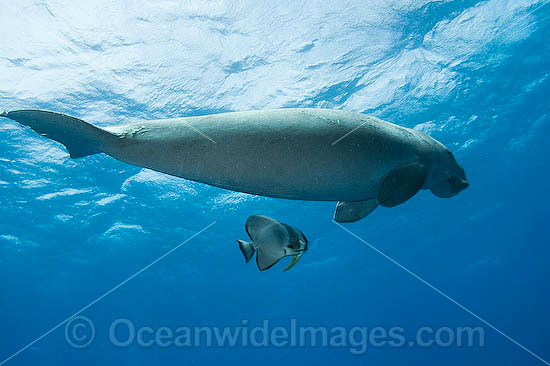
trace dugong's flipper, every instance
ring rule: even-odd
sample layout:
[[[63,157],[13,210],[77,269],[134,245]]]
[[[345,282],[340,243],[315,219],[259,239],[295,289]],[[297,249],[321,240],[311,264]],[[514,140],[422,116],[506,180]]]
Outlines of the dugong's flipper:
[[[35,110],[18,110],[0,114],[0,116],[8,118],[30,127],[36,132],[41,135],[62,143],[67,149],[71,158],[77,158],[101,152],[103,147],[117,138],[109,132],[97,127],[77,118],[62,114],[47,111]]]
[[[403,203],[412,197],[421,189],[425,182],[427,177],[427,170],[424,165],[418,162],[414,162],[402,166],[395,169],[386,175],[380,187],[377,198],[361,201],[346,202],[342,201],[338,202],[334,217],[335,222],[355,222],[369,215],[379,204],[385,207],[393,207]]]
[[[365,217],[371,213],[378,205],[377,199],[373,198],[368,200],[361,201],[347,202],[342,201],[338,202],[334,216],[334,220],[341,223],[348,222],[354,222],[359,220]]]
[[[378,200],[379,204],[385,207],[393,207],[403,203],[412,197],[421,189],[425,182],[427,177],[427,170],[424,165],[418,162],[414,162],[409,164],[404,165],[393,170],[388,174],[387,174],[382,183],[378,195]]]

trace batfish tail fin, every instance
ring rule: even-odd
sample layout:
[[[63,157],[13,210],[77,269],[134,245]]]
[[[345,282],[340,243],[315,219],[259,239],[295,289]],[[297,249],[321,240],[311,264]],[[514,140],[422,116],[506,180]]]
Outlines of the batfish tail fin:
[[[255,249],[252,243],[241,240],[237,240],[238,243],[241,251],[243,254],[247,263],[250,261],[253,256],[255,252]]]
[[[53,112],[38,110],[18,110],[0,114],[0,116],[11,119],[19,123],[30,127],[39,134],[61,143],[65,146],[69,153],[71,158],[78,158],[101,152],[103,151],[103,147],[116,137],[109,132],[77,118],[66,115]]]

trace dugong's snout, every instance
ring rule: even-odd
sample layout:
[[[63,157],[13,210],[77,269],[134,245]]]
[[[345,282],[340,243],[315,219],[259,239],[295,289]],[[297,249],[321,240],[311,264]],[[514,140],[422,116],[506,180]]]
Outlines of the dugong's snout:
[[[469,187],[469,184],[466,179],[456,175],[451,177],[439,184],[431,188],[431,192],[438,197],[443,198],[449,198],[454,196]]]
[[[451,189],[453,193],[454,196],[469,187],[469,184],[467,180],[465,172],[463,168],[460,164],[456,163],[457,167],[457,175],[455,175],[449,178],[449,184]]]
[[[450,178],[449,178],[448,182],[453,196],[459,193],[469,187],[469,184],[465,178],[462,178],[458,176],[454,176]]]
[[[469,184],[466,177],[464,169],[458,164],[450,152],[449,151],[449,155],[452,159],[450,171],[452,175],[448,176],[448,178],[442,182],[432,187],[431,188],[431,192],[438,197],[443,198],[449,198],[454,196],[461,192],[469,187]]]

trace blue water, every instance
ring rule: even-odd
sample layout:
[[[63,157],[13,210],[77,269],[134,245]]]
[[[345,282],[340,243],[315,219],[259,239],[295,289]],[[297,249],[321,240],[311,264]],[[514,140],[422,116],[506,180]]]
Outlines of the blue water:
[[[423,130],[446,144],[465,168],[471,187],[452,199],[438,199],[425,190],[395,209],[378,209],[366,219],[344,226],[365,243],[332,222],[334,203],[289,201],[234,193],[124,164],[102,154],[71,161],[62,147],[9,120],[0,121],[0,357],[6,365],[169,364],[202,365],[234,364],[291,365],[307,364],[446,365],[543,365],[550,357],[548,191],[550,152],[550,2],[541,0],[437,1],[337,1],[190,2],[74,3],[55,1],[0,2],[0,107],[5,110],[40,108],[74,115],[101,126],[128,121],[230,111],[287,107],[335,108],[365,113],[402,125]],[[300,228],[314,245],[291,271],[283,272],[284,262],[261,274],[253,263],[246,265],[235,240],[247,238],[243,223],[250,214],[264,214]],[[278,325],[290,333],[292,325],[345,330],[345,343],[262,344],[259,330],[255,344],[208,344],[206,332],[190,345],[166,343],[182,327],[249,331],[262,326],[266,320],[270,334]],[[445,345],[447,330],[480,327],[483,337],[471,346]],[[384,344],[362,337],[378,327],[378,333],[401,329],[406,340],[400,345]],[[408,344],[424,326],[443,336],[437,345]],[[128,323],[141,332],[145,341],[117,347],[109,330],[116,324],[115,341],[129,340]],[[70,345],[94,340],[84,348]]]

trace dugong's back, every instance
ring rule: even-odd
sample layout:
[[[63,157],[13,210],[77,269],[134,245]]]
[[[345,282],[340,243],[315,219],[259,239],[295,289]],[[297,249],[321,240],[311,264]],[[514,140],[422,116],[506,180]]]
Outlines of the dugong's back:
[[[238,112],[186,118],[138,122],[134,124],[106,128],[120,137],[118,142],[104,151],[118,159],[174,175],[233,190],[275,197],[310,200],[352,201],[375,197],[381,180],[392,168],[408,163],[416,158],[419,137],[411,130],[364,115],[342,111],[315,109],[282,109],[276,110]]]

